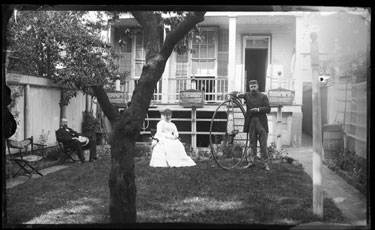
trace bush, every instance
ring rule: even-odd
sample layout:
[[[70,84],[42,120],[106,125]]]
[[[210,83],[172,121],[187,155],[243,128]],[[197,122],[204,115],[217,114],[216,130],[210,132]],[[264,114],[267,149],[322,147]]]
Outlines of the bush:
[[[90,137],[96,134],[100,129],[100,121],[94,117],[92,113],[90,112],[84,111],[83,114],[82,133],[84,135],[88,137]]]
[[[288,154],[285,149],[281,149],[280,151],[276,150],[276,145],[273,141],[270,146],[268,148],[268,154],[270,159],[277,160],[283,160],[287,162],[287,163],[291,163],[295,160],[294,159],[288,156]]]
[[[185,150],[188,156],[193,156],[193,149],[191,145],[189,144],[187,144],[183,143]]]
[[[135,147],[135,157],[142,157],[147,156],[145,157],[150,157],[152,153],[152,150],[149,144],[147,142],[144,144],[136,144]],[[188,156],[192,156],[192,153],[193,151],[190,145],[186,144],[183,143],[185,150]]]
[[[363,158],[359,156],[353,152],[347,150],[345,151],[341,149],[340,148],[339,153],[337,158],[333,160],[333,162],[330,167],[334,169],[339,169],[348,172],[353,178],[353,179],[362,184],[366,184],[367,172],[366,159]]]
[[[50,160],[58,160],[60,158],[61,154],[61,153],[58,148],[57,146],[52,146],[54,147],[50,147],[46,148],[45,152],[46,154],[46,158]]]
[[[134,156],[137,157],[142,157],[147,156],[151,154],[151,150],[149,145],[145,144],[140,144],[142,145],[136,145],[135,147],[135,151],[134,149],[135,153]]]

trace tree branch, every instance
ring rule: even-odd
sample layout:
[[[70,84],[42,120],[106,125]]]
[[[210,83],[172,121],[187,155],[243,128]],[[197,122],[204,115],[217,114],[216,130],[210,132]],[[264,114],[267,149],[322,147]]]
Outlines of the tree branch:
[[[165,40],[161,51],[161,55],[166,58],[168,58],[172,52],[175,45],[198,23],[203,21],[204,20],[204,16],[206,12],[190,12],[183,21],[179,23],[175,29],[173,30],[167,35]]]
[[[151,13],[146,11],[130,11],[133,16],[142,27],[144,28],[147,22],[147,18],[149,17]]]
[[[164,26],[162,22],[161,24],[162,19],[161,15],[157,13],[154,13],[146,11],[135,11],[131,12],[137,21],[142,26],[144,34],[144,43],[146,47],[147,52],[146,55],[146,61],[150,59],[150,55],[154,56],[155,53],[159,53],[162,45],[163,38],[162,34]]]
[[[104,90],[103,86],[92,86],[92,88],[102,109],[106,117],[112,122],[114,122],[118,120],[120,115],[116,108],[111,104],[107,95],[105,91]]]

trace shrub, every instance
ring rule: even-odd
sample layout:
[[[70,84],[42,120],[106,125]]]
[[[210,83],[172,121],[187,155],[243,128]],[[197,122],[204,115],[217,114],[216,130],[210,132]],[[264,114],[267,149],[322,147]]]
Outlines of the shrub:
[[[41,133],[39,137],[39,141],[38,139],[39,144],[43,144],[43,145],[47,142],[49,134],[50,134],[50,131],[46,132],[45,132],[43,128],[41,131]]]
[[[341,149],[340,148],[339,153],[337,158],[333,160],[333,163],[329,166],[334,169],[339,169],[348,172],[353,178],[353,179],[362,184],[366,184],[367,172],[366,159],[363,158],[359,156],[354,152],[347,150],[345,151]]]
[[[84,135],[90,137],[96,134],[97,130],[98,132],[100,128],[100,123],[98,119],[95,118],[91,112],[84,111],[83,114],[82,133]]]
[[[149,145],[145,145],[144,144],[140,145],[136,145],[135,147],[135,151],[134,149],[135,153],[134,156],[136,157],[140,157],[147,156],[151,154],[151,150]]]
[[[288,156],[288,154],[285,149],[281,149],[279,152],[276,148],[276,145],[273,141],[270,146],[268,148],[268,152],[269,158],[273,159],[274,160],[284,160],[289,163],[291,163],[295,160],[294,159]]]

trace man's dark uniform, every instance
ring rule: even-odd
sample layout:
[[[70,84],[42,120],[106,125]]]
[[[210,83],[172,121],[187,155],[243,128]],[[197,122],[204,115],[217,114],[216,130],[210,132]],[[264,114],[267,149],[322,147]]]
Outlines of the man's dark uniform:
[[[250,136],[250,143],[253,156],[255,157],[257,146],[257,137],[259,134],[259,139],[261,151],[261,155],[264,160],[268,159],[267,143],[268,131],[269,133],[268,125],[268,121],[266,113],[270,113],[270,107],[268,97],[262,93],[258,92],[254,95],[250,92],[237,96],[240,98],[244,98],[245,99],[247,111],[245,117],[244,132],[249,132]],[[259,112],[255,112],[249,111],[254,108],[259,108]]]
[[[97,158],[96,155],[96,140],[93,138],[89,138],[89,142],[86,146],[82,146],[80,142],[75,139],[71,139],[74,137],[78,137],[81,135],[69,127],[65,128],[61,127],[56,132],[56,138],[57,140],[62,142],[64,146],[71,148],[75,150],[76,150],[78,156],[81,162],[84,162],[85,160],[83,153],[83,149],[90,149],[90,160],[94,160]]]

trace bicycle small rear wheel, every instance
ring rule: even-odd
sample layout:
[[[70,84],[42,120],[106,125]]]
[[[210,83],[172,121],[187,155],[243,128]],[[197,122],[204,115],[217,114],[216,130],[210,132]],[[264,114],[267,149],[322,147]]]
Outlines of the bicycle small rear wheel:
[[[233,99],[228,99],[220,104],[215,111],[211,120],[209,137],[211,154],[216,163],[223,169],[232,169],[238,166],[242,162],[246,155],[247,146],[246,136],[241,135],[239,131],[243,129],[243,124],[239,122],[239,117],[244,118],[245,112],[241,104],[237,100]]]

